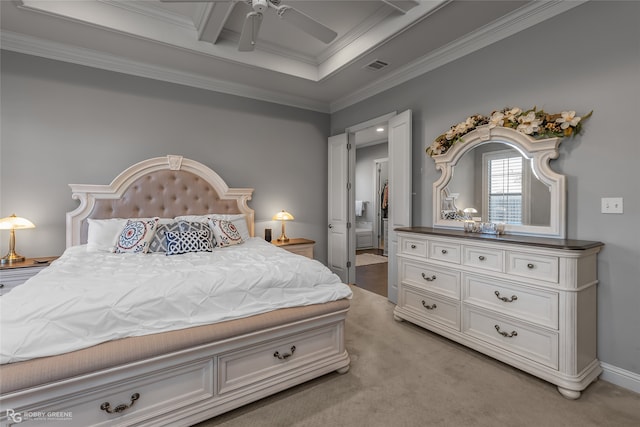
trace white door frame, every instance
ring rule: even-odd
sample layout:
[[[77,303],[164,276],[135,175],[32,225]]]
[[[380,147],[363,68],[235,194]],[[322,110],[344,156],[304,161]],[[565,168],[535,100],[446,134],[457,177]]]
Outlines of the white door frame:
[[[403,169],[406,174],[401,182],[395,184],[401,188],[408,187],[402,194],[395,197],[391,194],[389,233],[390,240],[389,253],[388,297],[391,302],[397,302],[397,261],[395,257],[396,250],[393,246],[395,234],[392,230],[394,226],[411,226],[411,220],[412,201],[411,184],[411,164],[410,160],[412,139],[411,132],[411,125],[408,129],[402,128],[398,131],[401,138],[408,138],[409,152],[405,154],[406,150],[401,150],[401,159],[395,159],[391,154],[393,149],[392,145],[394,141],[393,130],[389,129],[388,149],[389,153],[389,178],[391,183],[393,171],[392,162],[402,161],[396,166],[397,174]],[[348,277],[350,282],[355,281],[355,213],[353,208],[355,201],[354,192],[351,188],[348,199],[349,207],[348,222],[353,225],[349,228],[347,250]],[[388,126],[390,121],[398,116],[398,112],[395,111],[346,128],[345,131],[350,142],[355,140],[355,133],[373,126],[384,123]],[[400,222],[394,220],[394,200],[404,205],[396,210],[402,213]],[[348,182],[355,183],[355,167],[351,167],[348,173]],[[406,110],[399,115],[408,115],[410,125],[412,110]],[[353,159],[355,164],[355,147],[353,147]]]

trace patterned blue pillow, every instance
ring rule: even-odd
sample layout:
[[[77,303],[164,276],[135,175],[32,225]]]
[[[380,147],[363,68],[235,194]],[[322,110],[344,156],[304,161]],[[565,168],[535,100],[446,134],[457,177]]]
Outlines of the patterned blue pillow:
[[[159,253],[166,252],[167,248],[167,243],[165,234],[169,231],[177,232],[181,231],[180,230],[178,222],[174,222],[167,224],[159,224],[151,241],[149,247],[148,252],[157,252]]]
[[[210,231],[202,230],[197,231],[192,231],[178,232],[168,231],[165,233],[167,250],[165,251],[167,256],[171,255],[182,254],[190,252],[212,252],[213,248],[212,242],[210,238]]]
[[[148,249],[150,242],[154,235],[159,218],[158,217],[150,219],[129,219],[127,223],[118,238],[114,253],[146,253]]]
[[[206,232],[209,239],[211,241],[212,247],[215,246],[214,234],[208,222],[194,221],[178,220],[179,230],[180,232],[197,231],[202,231]]]

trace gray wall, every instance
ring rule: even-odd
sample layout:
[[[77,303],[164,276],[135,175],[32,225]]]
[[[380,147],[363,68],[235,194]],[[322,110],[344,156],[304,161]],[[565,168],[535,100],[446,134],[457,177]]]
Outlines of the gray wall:
[[[78,207],[72,198],[68,183],[107,184],[125,168],[147,158],[175,154],[196,160],[214,169],[231,187],[255,187],[253,200],[249,204],[256,212],[256,236],[263,236],[264,227],[271,227],[278,233],[280,224],[270,218],[282,208],[291,212],[296,218],[286,225],[289,237],[304,237],[316,240],[316,258],[326,262],[327,168],[327,139],[329,128],[329,115],[86,67],[3,51],[1,61],[1,91],[0,216],[7,216],[14,212],[33,221],[37,229],[16,231],[17,251],[30,257],[61,254],[65,246],[65,213]],[[5,254],[8,244],[8,232],[0,233],[0,250]]]
[[[593,117],[585,123],[585,133],[580,137],[562,141],[560,158],[552,163],[553,169],[567,176],[568,238],[603,241],[606,245],[599,258],[598,313],[598,356],[605,363],[640,374],[640,216],[638,165],[640,160],[638,117],[640,111],[640,2],[588,2],[561,15],[332,115],[332,134],[340,133],[347,127],[392,111],[413,110],[413,151],[414,225],[432,225],[432,184],[439,174],[424,150],[442,132],[474,113],[489,114],[508,105],[526,108],[537,106],[553,113],[572,108],[582,114],[594,110]],[[624,215],[604,215],[600,213],[600,197],[624,196]]]

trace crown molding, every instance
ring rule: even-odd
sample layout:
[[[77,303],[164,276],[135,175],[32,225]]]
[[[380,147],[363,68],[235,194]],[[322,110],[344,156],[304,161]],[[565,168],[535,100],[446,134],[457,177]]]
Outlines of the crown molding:
[[[157,66],[112,55],[85,48],[81,48],[3,30],[0,33],[0,42],[2,49],[101,69],[112,71],[209,90],[274,103],[325,113],[329,112],[327,103],[316,101],[308,98],[289,95],[245,85],[207,77],[193,73],[189,73],[166,67]]]
[[[325,113],[333,113],[348,107],[489,45],[519,32],[582,4],[589,0],[564,1],[549,0],[533,2],[493,23],[475,31],[391,73],[368,85],[330,103],[330,104],[305,97],[294,96],[241,84],[233,83],[193,73],[189,73],[166,67],[162,67],[99,52],[94,50],[72,46],[4,30],[0,30],[0,39],[2,49],[128,74],[259,100]],[[112,0],[103,3],[117,3]]]
[[[589,0],[562,1],[558,0],[533,2],[507,15],[502,18],[432,52],[405,66],[335,101],[330,104],[329,112],[333,113],[348,107],[421,75],[528,28],[580,5]]]
[[[176,26],[191,30],[195,29],[195,23],[190,19],[180,14],[163,9],[158,6],[154,3],[146,2],[135,2],[119,0],[97,0],[100,2],[107,5],[125,10],[129,12],[138,14]]]

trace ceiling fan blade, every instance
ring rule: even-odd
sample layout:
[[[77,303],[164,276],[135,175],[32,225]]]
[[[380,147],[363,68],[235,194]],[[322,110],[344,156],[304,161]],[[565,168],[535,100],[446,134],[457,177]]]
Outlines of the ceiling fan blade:
[[[220,3],[235,2],[239,0],[160,0],[160,2],[173,3],[205,3],[203,2],[210,3]]]
[[[287,5],[281,5],[276,8],[279,17],[297,27],[303,31],[327,44],[334,40],[337,35],[336,32],[300,11]]]
[[[263,16],[262,14],[254,11],[247,14],[242,30],[238,47],[238,50],[243,52],[254,51]]]

